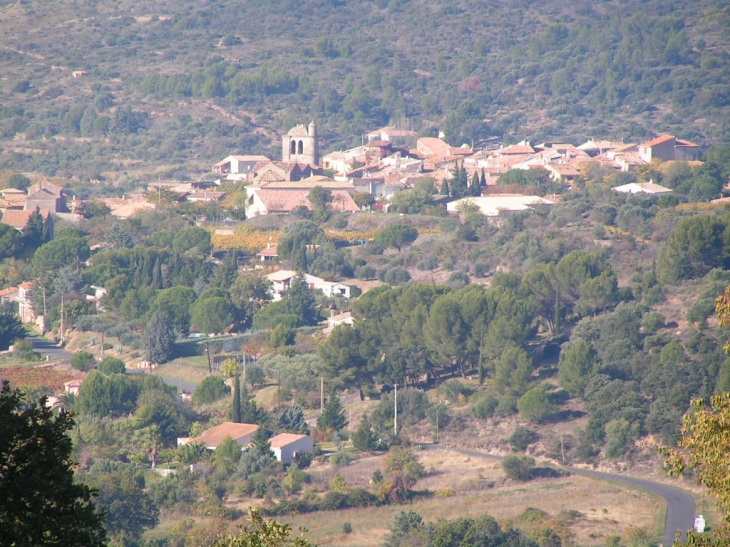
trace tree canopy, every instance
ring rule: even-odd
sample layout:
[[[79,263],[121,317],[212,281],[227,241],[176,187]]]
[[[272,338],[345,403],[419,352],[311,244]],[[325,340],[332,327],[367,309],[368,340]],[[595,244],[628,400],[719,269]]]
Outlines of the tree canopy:
[[[57,413],[45,407],[45,401],[23,401],[23,393],[10,387],[6,380],[0,393],[0,431],[3,441],[0,445],[0,489],[3,493],[0,502],[0,543],[6,545],[69,546],[105,546],[104,517],[96,511],[93,496],[94,492],[89,486],[76,481],[73,470],[72,443],[66,433],[74,428],[75,420],[67,413]]]

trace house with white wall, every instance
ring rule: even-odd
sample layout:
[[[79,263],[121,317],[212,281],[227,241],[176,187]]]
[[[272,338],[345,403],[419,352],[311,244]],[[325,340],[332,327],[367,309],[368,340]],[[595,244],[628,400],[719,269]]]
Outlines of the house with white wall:
[[[314,446],[314,441],[312,437],[304,435],[286,433],[282,433],[271,438],[270,440],[271,448],[275,455],[276,459],[284,463],[289,463],[293,462],[297,455],[304,453],[312,453]]]

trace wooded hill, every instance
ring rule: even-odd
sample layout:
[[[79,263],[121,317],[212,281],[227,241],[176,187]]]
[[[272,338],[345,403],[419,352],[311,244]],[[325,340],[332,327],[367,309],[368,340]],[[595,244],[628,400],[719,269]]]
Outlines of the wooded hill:
[[[502,134],[506,140],[579,140],[588,136],[640,140],[662,131],[706,145],[730,139],[729,6],[719,0],[582,3],[577,1],[529,3],[522,1],[455,3],[444,0],[310,0],[205,2],[152,0],[146,3],[79,0],[1,2],[0,15],[0,147],[0,168],[82,176],[165,165],[170,176],[196,171],[227,154],[267,152],[278,158],[277,132],[313,118],[318,122],[326,150],[359,143],[361,134],[390,122],[431,135],[441,129],[453,145]]]

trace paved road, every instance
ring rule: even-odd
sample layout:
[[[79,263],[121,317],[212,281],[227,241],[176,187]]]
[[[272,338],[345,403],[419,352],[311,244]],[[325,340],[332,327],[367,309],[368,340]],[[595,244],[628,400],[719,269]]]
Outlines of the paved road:
[[[52,358],[59,359],[63,359],[67,360],[73,358],[73,353],[39,338],[35,336],[27,337],[28,340],[32,341],[34,350],[42,354],[49,354]]]
[[[162,377],[162,379],[166,384],[175,386],[179,389],[181,389],[187,393],[194,393],[196,389],[196,385],[191,383],[172,378]]]
[[[678,488],[651,481],[624,476],[569,467],[565,467],[569,472],[591,477],[621,482],[639,487],[663,498],[667,504],[664,538],[664,546],[671,546],[679,529],[683,532],[683,539],[686,531],[692,529],[696,510],[694,498],[687,492]],[[476,451],[452,448],[447,448],[431,445],[423,445],[424,449],[439,450],[449,450],[473,457],[478,457],[497,460],[501,461],[502,457]]]

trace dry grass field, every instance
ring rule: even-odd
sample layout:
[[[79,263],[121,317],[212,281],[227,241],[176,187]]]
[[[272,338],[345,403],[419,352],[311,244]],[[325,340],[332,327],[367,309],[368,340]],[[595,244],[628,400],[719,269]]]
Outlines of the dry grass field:
[[[427,522],[441,518],[452,519],[464,516],[474,517],[488,513],[503,523],[517,516],[529,507],[544,510],[565,527],[576,545],[605,545],[605,537],[612,535],[623,535],[633,527],[644,528],[651,534],[660,529],[664,506],[661,500],[645,492],[614,483],[573,476],[551,479],[539,479],[526,483],[515,483],[504,478],[499,462],[472,458],[445,451],[425,451],[418,454],[428,473],[415,487],[420,490],[426,489],[447,495],[418,500],[410,506],[386,506],[314,513],[283,518],[296,528],[306,527],[310,538],[320,545],[335,545],[349,547],[371,546],[381,543],[394,514],[407,508],[415,509]],[[341,472],[349,486],[366,486],[374,470],[380,467],[381,457],[367,457],[341,469],[324,468],[312,471],[314,483],[321,485],[332,480],[336,472]],[[347,535],[342,533],[343,522],[350,522],[354,531]]]

